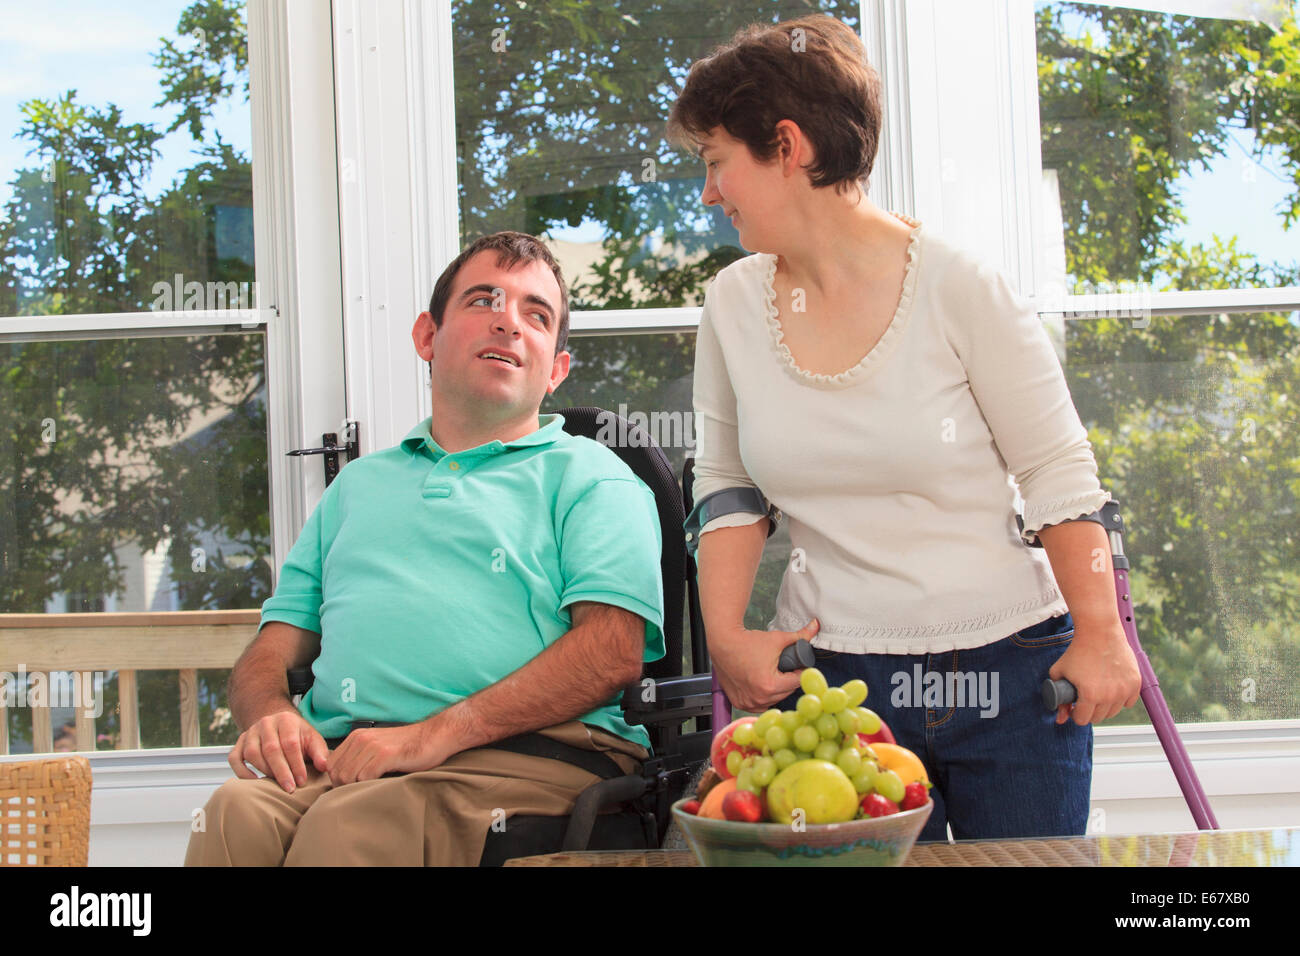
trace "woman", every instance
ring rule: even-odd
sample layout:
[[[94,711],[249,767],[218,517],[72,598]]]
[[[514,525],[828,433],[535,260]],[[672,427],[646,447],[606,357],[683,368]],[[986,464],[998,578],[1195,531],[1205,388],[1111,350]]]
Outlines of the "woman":
[[[697,543],[704,618],[716,673],[735,706],[753,712],[792,701],[800,678],[776,671],[780,651],[798,637],[810,638],[831,685],[863,677],[873,707],[928,767],[936,806],[921,839],[982,838],[1083,833],[1089,805],[1093,722],[1136,702],[1140,678],[1118,618],[1106,533],[1097,523],[1077,521],[1109,500],[1054,352],[1032,308],[1018,300],[1002,277],[910,220],[878,209],[865,197],[880,130],[880,86],[855,32],[826,16],[750,28],[693,67],[668,122],[672,137],[695,147],[708,168],[702,202],[722,207],[753,254],[721,271],[707,293],[698,335],[694,401],[699,440],[691,543]],[[783,512],[794,549],[769,631],[746,631],[742,622],[766,535]],[[1079,702],[1052,715],[1042,709],[1039,687],[1048,674],[1074,682]],[[1012,475],[1025,504],[1023,536],[1016,528]]]

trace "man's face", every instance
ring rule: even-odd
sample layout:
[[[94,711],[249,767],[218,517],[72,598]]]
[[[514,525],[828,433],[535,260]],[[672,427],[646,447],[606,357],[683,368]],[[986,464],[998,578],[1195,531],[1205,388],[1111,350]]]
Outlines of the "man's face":
[[[568,374],[569,352],[555,353],[559,325],[560,289],[553,272],[544,262],[521,263],[509,271],[498,264],[498,253],[487,249],[470,258],[456,275],[440,328],[435,329],[430,313],[421,313],[413,332],[418,354],[431,363],[435,400],[440,396],[469,399],[496,420],[536,413],[544,396],[554,391]]]

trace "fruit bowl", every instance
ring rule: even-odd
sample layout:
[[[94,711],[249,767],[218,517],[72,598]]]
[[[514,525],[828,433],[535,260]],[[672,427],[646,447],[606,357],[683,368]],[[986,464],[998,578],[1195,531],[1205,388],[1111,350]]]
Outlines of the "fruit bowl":
[[[786,824],[737,822],[696,816],[681,809],[687,801],[683,799],[673,805],[672,812],[702,866],[901,866],[924,827],[933,809],[933,800],[915,809],[888,815],[832,824],[807,825],[800,832]]]

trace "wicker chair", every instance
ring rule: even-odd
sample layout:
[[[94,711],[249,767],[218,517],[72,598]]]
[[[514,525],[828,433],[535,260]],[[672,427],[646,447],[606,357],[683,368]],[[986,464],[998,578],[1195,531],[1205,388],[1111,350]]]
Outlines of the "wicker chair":
[[[83,755],[0,764],[0,866],[86,866],[88,861],[91,773],[89,762]]]

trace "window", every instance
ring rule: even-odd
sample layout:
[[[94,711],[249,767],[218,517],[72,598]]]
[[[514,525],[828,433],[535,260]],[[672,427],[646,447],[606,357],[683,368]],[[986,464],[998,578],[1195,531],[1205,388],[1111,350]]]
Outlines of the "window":
[[[1046,246],[1061,250],[1043,285],[1066,292],[1064,362],[1069,384],[1094,446],[1103,483],[1124,505],[1138,631],[1176,721],[1300,718],[1294,677],[1300,664],[1300,634],[1295,627],[1300,561],[1297,370],[1300,359],[1300,267],[1289,232],[1300,209],[1300,144],[1292,117],[1300,70],[1300,38],[1293,4],[1278,5],[1273,23],[1179,15],[1107,5],[1039,3],[1035,14],[1042,158]],[[1116,723],[1145,722],[1145,711],[1137,706],[1116,717]]]
[[[570,285],[576,309],[597,310],[698,306],[711,276],[743,254],[735,229],[718,208],[704,208],[699,199],[704,182],[702,163],[692,154],[673,148],[665,139],[666,116],[690,64],[752,22],[772,22],[821,11],[858,26],[857,2],[762,2],[743,0],[703,5],[679,1],[652,5],[612,0],[555,10],[545,6],[519,9],[482,0],[462,0],[453,5],[456,135],[462,241],[505,228],[549,237]]]
[[[185,660],[185,647],[161,647],[133,662],[134,650],[104,651],[114,632],[90,633],[121,618],[76,619],[88,633],[60,632],[61,654],[112,663],[87,668],[102,695],[89,718],[58,693],[50,693],[48,711],[34,703],[43,674],[10,657],[20,647],[43,654],[40,636],[59,614],[79,612],[158,612],[254,608],[271,592],[265,319],[255,277],[247,32],[242,2],[173,0],[103,17],[99,5],[87,2],[12,11],[2,54],[11,78],[0,101],[0,398],[1,614],[51,615],[41,622],[9,618],[15,630],[6,635],[3,752],[234,742],[224,698],[226,670],[202,666],[210,647],[189,649],[194,659],[180,670],[147,667],[149,660]],[[161,645],[186,636],[152,631]]]

